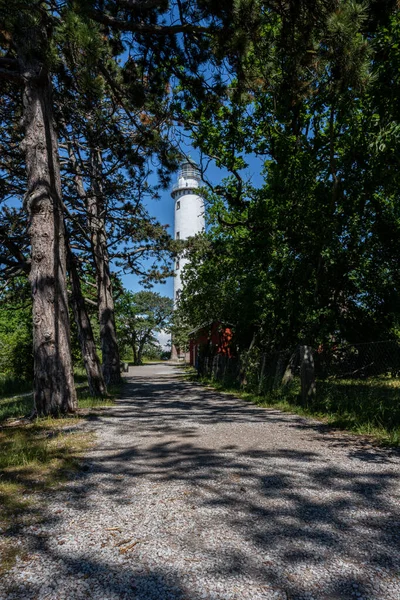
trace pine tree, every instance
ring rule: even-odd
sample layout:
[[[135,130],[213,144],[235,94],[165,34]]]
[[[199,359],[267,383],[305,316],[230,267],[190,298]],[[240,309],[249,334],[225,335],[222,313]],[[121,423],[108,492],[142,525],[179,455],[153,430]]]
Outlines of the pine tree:
[[[31,261],[29,278],[31,283],[33,305],[34,397],[35,408],[38,414],[52,414],[75,411],[77,404],[71,357],[70,333],[66,279],[65,239],[57,136],[54,124],[51,75],[49,70],[52,49],[51,30],[51,17],[44,2],[23,7],[18,3],[2,1],[0,8],[2,18],[0,72],[1,78],[22,85],[24,138],[23,144],[27,174],[27,189],[25,197],[25,205],[28,216],[31,247]]]

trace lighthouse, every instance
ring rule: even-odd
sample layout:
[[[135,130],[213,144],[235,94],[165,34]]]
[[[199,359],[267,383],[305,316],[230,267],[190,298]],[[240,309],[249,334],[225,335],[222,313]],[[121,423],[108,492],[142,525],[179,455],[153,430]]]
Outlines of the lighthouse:
[[[184,240],[201,232],[205,229],[204,201],[199,193],[199,189],[201,179],[199,170],[196,164],[187,159],[181,166],[179,170],[177,182],[172,189],[172,196],[175,202],[174,209],[174,238]],[[174,281],[174,305],[176,306],[179,299],[180,292],[182,287],[181,276],[182,270],[188,260],[183,254],[177,256],[175,260],[174,270],[175,274]]]
[[[180,167],[176,184],[172,187],[172,197],[174,201],[174,238],[184,240],[205,230],[204,201],[199,192],[200,183],[201,179],[199,170],[196,164],[187,159]],[[183,268],[188,261],[183,252],[175,257],[174,272],[174,307],[177,307],[182,286],[181,274]],[[180,358],[189,359],[189,354],[186,355],[181,349],[176,347],[172,339],[172,349],[171,358],[175,359]]]

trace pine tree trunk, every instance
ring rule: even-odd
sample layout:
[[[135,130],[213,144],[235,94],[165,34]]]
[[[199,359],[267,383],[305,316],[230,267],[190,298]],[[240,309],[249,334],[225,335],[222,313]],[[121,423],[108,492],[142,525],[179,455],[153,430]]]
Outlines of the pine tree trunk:
[[[33,302],[34,401],[36,412],[41,415],[56,414],[76,411],[77,403],[71,355],[70,332],[66,280],[65,236],[62,209],[61,188],[57,138],[54,126],[52,111],[51,81],[42,64],[25,62],[23,108],[27,173],[27,191],[25,200],[30,220],[31,260],[30,280]]]
[[[142,361],[143,346],[141,345],[139,345],[139,347],[137,355],[137,365],[141,365],[143,364]]]
[[[138,365],[137,353],[135,344],[132,345],[133,357],[134,365]]]
[[[82,293],[80,280],[74,257],[67,241],[67,252],[68,266],[72,291],[71,298],[71,304],[78,333],[82,356],[88,380],[89,391],[92,396],[99,397],[106,395],[107,392],[101,368],[100,361],[98,357],[92,328],[89,316],[87,312],[85,300]]]
[[[299,350],[297,348],[296,350],[291,356],[284,372],[281,383],[282,386],[286,386],[292,383],[293,379],[294,379],[296,366],[298,363],[298,354]]]
[[[92,249],[95,266],[96,274],[98,308],[102,354],[102,364],[104,380],[107,386],[121,381],[119,352],[116,333],[114,303],[107,245],[107,236],[105,224],[105,209],[103,193],[101,185],[101,157],[97,151],[93,151],[91,158],[92,184],[92,193],[87,199]]]
[[[315,374],[314,361],[311,347],[306,345],[300,347],[301,365],[301,379],[302,401],[305,406],[314,400],[316,395],[316,387]]]

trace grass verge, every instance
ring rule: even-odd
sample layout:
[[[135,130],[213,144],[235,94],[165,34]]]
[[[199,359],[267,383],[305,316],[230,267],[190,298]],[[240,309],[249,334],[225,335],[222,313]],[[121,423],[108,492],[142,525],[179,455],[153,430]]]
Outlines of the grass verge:
[[[113,405],[120,390],[120,386],[112,388],[107,398],[94,398],[89,395],[87,387],[77,385],[79,410],[76,415],[57,418],[41,418],[31,422],[23,417],[32,411],[32,394],[7,398],[0,398],[0,418],[3,422],[0,433],[0,575],[12,567],[17,557],[25,555],[23,547],[15,543],[15,538],[24,527],[41,523],[46,517],[46,511],[43,502],[43,494],[46,490],[55,489],[65,481],[73,471],[79,468],[79,461],[82,455],[93,443],[93,436],[79,427],[82,418],[91,414],[97,409]]]
[[[80,455],[92,444],[92,437],[87,433],[79,430],[77,417],[73,418],[47,419],[38,419],[34,422],[4,426],[0,430],[0,528],[2,535],[0,543],[0,574],[10,568],[19,554],[23,554],[23,549],[15,543],[15,537],[23,527],[40,523],[45,517],[45,509],[42,498],[39,502],[39,494],[57,486],[68,477],[69,473],[78,467]]]
[[[25,392],[25,393],[9,396],[0,396],[0,423],[10,419],[15,419],[25,417],[32,413],[33,407],[32,392]],[[120,391],[120,386],[113,386],[108,388],[108,396],[99,398],[93,397],[89,394],[87,385],[78,379],[76,386],[79,410],[84,409],[95,409],[101,407],[109,406],[113,405]]]
[[[245,400],[266,408],[275,408],[285,412],[318,419],[333,428],[349,431],[356,434],[369,437],[371,441],[383,446],[400,447],[400,381],[381,378],[375,378],[367,381],[359,380],[348,380],[326,381],[317,382],[317,397],[313,402],[306,405],[302,403],[300,391],[300,382],[295,380],[292,385],[285,390],[279,389],[261,395],[249,390],[244,390],[235,385],[224,384],[206,378],[197,380],[221,392],[234,394]],[[189,375],[192,380],[194,375]]]

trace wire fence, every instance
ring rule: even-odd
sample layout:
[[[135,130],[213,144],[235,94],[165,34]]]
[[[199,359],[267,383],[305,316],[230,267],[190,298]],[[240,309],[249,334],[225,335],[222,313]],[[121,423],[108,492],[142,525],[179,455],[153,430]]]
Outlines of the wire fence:
[[[219,382],[226,388],[239,388],[262,397],[272,404],[283,402],[292,406],[299,405],[308,409],[314,414],[330,415],[332,422],[365,432],[384,431],[386,438],[400,445],[400,344],[394,341],[357,344],[337,344],[321,345],[315,349],[304,345],[287,352],[258,354],[253,351],[236,358],[229,358],[221,354],[198,357],[198,376]]]
[[[310,381],[339,380],[367,380],[373,378],[400,379],[400,344],[396,341],[377,342],[356,344],[331,343],[314,348],[307,346],[299,346],[290,351],[275,353],[248,353],[236,358],[230,358],[221,354],[199,357],[197,368],[199,376],[224,383],[245,387],[262,394],[289,384],[296,378],[302,380],[307,379],[306,384],[310,386]]]
[[[322,378],[330,377],[344,379],[364,379],[382,376],[394,378],[400,377],[400,344],[395,341],[381,341],[383,342],[364,343],[352,345],[346,344],[333,344],[329,346],[320,346],[314,354],[316,375]]]

